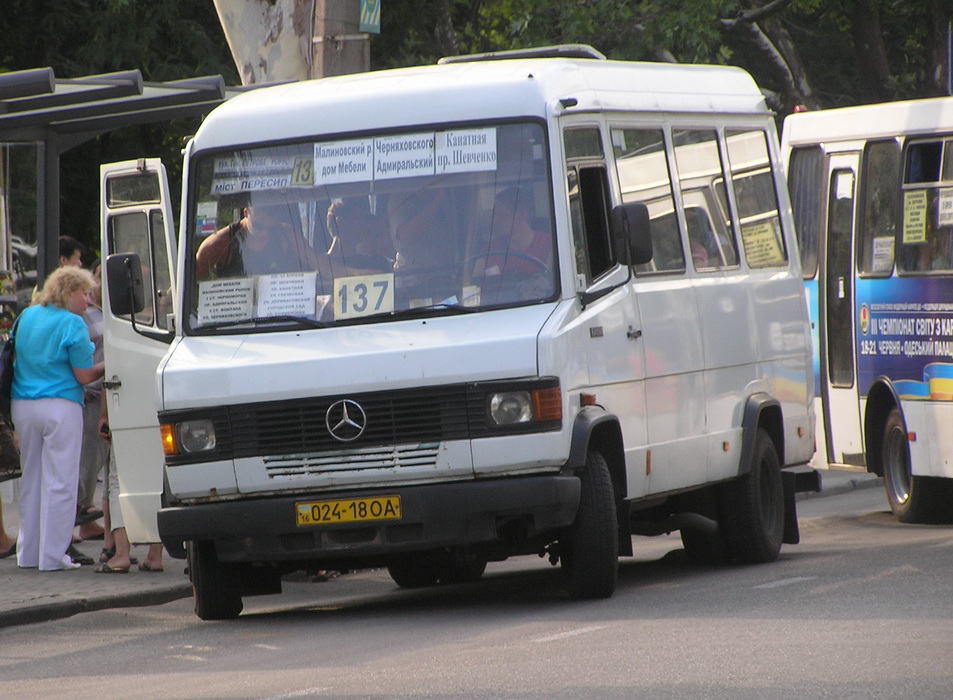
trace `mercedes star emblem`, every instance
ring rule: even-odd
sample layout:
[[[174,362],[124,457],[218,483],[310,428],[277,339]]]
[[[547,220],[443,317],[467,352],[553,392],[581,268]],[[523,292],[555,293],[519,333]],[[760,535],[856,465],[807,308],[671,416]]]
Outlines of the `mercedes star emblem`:
[[[367,424],[367,417],[362,407],[356,402],[349,399],[335,401],[327,410],[325,418],[325,424],[330,434],[340,442],[349,442],[355,440],[363,434]]]

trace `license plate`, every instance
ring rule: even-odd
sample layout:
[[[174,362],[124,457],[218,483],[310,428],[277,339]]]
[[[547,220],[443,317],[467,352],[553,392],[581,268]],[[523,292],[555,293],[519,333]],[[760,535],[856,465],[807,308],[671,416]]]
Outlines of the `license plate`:
[[[344,499],[296,503],[296,517],[298,526],[305,526],[321,524],[386,520],[398,520],[402,517],[400,495],[352,499]]]

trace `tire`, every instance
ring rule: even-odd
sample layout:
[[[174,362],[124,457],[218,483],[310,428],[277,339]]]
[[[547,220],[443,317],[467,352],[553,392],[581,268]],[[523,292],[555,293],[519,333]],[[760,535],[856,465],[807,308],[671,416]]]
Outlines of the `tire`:
[[[196,615],[203,620],[220,620],[237,618],[243,608],[239,577],[237,572],[230,571],[228,566],[219,562],[213,542],[207,541],[193,542],[188,544],[188,565],[193,588]]]
[[[721,533],[714,534],[690,529],[682,529],[680,533],[682,542],[689,562],[696,565],[712,566],[725,564],[729,562],[728,551]]]
[[[387,570],[393,581],[401,588],[420,588],[436,585],[438,578],[437,566],[433,556],[408,555],[388,565]]]
[[[471,583],[478,581],[486,570],[487,560],[477,558],[465,559],[457,559],[448,554],[445,559],[439,562],[436,569],[440,583],[447,584]]]
[[[953,504],[948,500],[951,492],[948,480],[913,475],[907,433],[902,413],[898,407],[894,407],[888,415],[884,428],[882,460],[885,491],[891,510],[901,523],[925,523],[948,522],[950,518],[949,511],[953,509]]]
[[[722,530],[729,556],[736,561],[743,563],[764,563],[776,560],[779,554],[784,534],[784,497],[779,458],[774,444],[764,429],[758,427],[749,471],[721,488],[719,525]]]
[[[605,459],[600,452],[588,451],[585,468],[580,473],[581,485],[580,502],[575,521],[560,540],[560,553],[563,569],[567,576],[568,594],[575,599],[608,598],[614,593],[618,576],[618,532],[615,501],[612,482]]]

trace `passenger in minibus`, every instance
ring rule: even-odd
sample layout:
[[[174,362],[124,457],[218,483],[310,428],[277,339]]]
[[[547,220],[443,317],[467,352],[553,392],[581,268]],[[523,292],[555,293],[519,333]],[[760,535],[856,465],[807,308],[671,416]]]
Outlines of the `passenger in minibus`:
[[[449,217],[445,209],[447,197],[445,189],[431,189],[391,194],[388,203],[388,217],[396,249],[396,258],[394,269],[404,272],[413,272],[444,268],[453,262],[456,229],[449,222]]]
[[[202,242],[196,253],[196,279],[200,281],[214,277],[231,277],[286,272],[319,270],[320,260],[317,253],[297,230],[293,222],[297,204],[246,205],[241,219],[221,229]]]
[[[366,198],[354,198],[332,202],[327,212],[327,226],[332,238],[331,245],[327,252],[331,272],[336,277],[348,275],[381,273],[391,271],[394,265],[395,251],[389,234],[380,218],[371,212]]]

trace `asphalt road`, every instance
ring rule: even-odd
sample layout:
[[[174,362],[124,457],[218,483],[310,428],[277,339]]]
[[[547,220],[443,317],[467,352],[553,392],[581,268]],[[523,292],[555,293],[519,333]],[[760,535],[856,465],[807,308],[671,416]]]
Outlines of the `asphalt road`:
[[[189,599],[158,606],[93,612],[58,621],[5,629],[0,647],[1,696],[23,698],[290,698],[313,697],[380,698],[946,698],[953,697],[953,526],[902,526],[886,512],[882,490],[869,489],[801,502],[802,544],[783,548],[780,560],[769,565],[696,568],[686,562],[677,536],[636,540],[638,557],[623,560],[619,588],[611,600],[575,602],[566,598],[558,570],[533,557],[492,565],[481,583],[410,591],[397,590],[384,571],[360,572],[322,583],[287,583],[285,595],[246,599],[246,614],[230,622],[204,623],[193,616]]]

